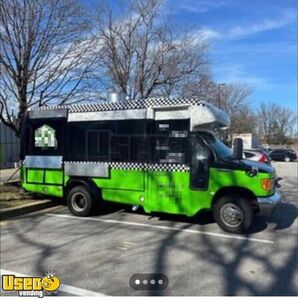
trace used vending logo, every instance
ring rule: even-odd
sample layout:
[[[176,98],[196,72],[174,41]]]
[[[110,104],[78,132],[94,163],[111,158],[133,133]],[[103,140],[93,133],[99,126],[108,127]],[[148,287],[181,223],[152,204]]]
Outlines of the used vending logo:
[[[56,293],[60,286],[60,280],[53,272],[49,272],[43,277],[26,277],[11,275],[2,275],[2,287],[3,291],[17,291],[20,296],[36,296],[40,298],[45,296],[45,293],[51,294]]]

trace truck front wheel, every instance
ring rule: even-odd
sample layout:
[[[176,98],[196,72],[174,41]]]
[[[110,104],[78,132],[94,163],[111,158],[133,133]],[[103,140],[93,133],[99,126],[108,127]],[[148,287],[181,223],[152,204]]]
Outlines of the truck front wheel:
[[[216,203],[213,208],[213,212],[214,218],[218,225],[224,230],[233,233],[242,233],[247,231],[251,225],[253,216],[253,208],[245,198],[240,195],[230,195],[228,196],[224,196],[219,199]]]
[[[67,195],[67,204],[69,209],[71,213],[77,216],[86,216],[90,215],[93,207],[93,200],[92,195],[88,188],[82,185],[81,185],[71,188]]]

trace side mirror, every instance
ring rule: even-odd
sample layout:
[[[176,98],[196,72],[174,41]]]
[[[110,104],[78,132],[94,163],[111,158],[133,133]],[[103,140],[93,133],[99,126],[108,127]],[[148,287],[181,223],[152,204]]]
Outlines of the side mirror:
[[[243,140],[240,138],[235,138],[233,142],[233,157],[237,160],[242,160],[243,158]]]

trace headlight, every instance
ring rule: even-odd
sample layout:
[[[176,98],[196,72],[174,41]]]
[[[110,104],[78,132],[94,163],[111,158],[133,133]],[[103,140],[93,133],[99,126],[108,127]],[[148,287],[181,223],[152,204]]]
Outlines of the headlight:
[[[273,186],[273,181],[274,180],[270,179],[266,178],[268,179],[261,179],[261,186],[263,190],[268,191],[272,190]]]

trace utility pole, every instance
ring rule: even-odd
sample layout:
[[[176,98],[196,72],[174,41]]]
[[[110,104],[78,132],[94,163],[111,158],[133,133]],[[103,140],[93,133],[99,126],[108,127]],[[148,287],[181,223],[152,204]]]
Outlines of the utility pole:
[[[218,94],[218,108],[224,110],[224,104],[225,102],[222,96],[222,90],[223,92],[227,84],[221,83],[220,82],[217,86]],[[222,134],[222,140],[226,145],[231,146],[231,140],[232,142],[231,133],[228,131],[230,130],[224,130]]]
[[[222,92],[226,86],[226,84],[222,83],[220,83],[216,86],[218,86],[218,107],[221,109],[223,109]]]

